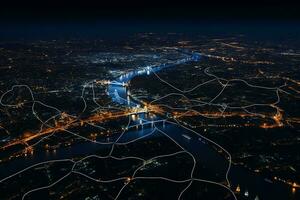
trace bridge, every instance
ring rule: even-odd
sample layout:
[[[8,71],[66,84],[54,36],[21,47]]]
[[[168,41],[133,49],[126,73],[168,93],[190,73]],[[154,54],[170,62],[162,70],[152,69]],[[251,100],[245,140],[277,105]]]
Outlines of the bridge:
[[[163,125],[165,125],[165,121],[167,120],[156,120],[154,121],[148,121],[137,124],[135,124],[128,126],[128,129],[132,128],[136,128],[143,127],[147,125],[149,125],[153,126],[155,124],[159,123],[163,123]]]
[[[124,87],[128,87],[128,83],[115,81],[108,81],[107,84],[112,85],[120,86]]]
[[[125,87],[128,87],[128,83],[124,82],[113,81],[107,80],[100,80],[98,81],[94,81],[98,84],[105,85],[113,85]]]

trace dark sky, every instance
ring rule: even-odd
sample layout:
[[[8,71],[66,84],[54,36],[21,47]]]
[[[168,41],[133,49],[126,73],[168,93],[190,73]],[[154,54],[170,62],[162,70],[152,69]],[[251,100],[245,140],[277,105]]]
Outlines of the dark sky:
[[[298,38],[300,34],[300,3],[290,0],[209,0],[205,1],[201,0],[175,0],[171,1],[161,0],[84,0],[77,1],[63,0],[41,0],[37,1],[29,0],[8,0],[0,4],[0,40],[28,39],[61,38],[90,38],[109,37],[116,38],[141,32],[180,32],[189,34],[194,32],[213,35],[220,34],[236,34],[265,35],[269,38],[271,32],[271,36],[277,34],[279,39],[286,37],[294,37]]]
[[[203,0],[183,0],[179,1],[151,0],[104,0],[93,1],[91,0],[71,1],[57,0],[42,0],[38,1],[26,0],[22,1],[10,0],[0,6],[0,16],[2,21],[16,20],[31,20],[35,21],[52,20],[75,20],[108,19],[197,19],[283,19],[300,19],[300,3],[290,0],[213,0],[201,1]]]

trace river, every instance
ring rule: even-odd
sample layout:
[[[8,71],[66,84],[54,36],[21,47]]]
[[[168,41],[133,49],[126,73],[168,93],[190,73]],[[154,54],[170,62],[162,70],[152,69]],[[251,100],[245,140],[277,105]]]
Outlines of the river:
[[[225,178],[226,171],[228,166],[228,160],[219,153],[209,144],[196,134],[178,125],[167,122],[163,125],[159,123],[158,127],[179,144],[186,150],[193,154],[197,161],[206,168],[214,171]],[[268,180],[240,166],[232,166],[229,174],[229,178],[233,191],[238,184],[240,186],[242,195],[247,190],[249,194],[249,199],[255,199],[256,195],[261,200],[272,200],[295,199],[295,198],[290,187],[281,183],[272,183]],[[152,71],[158,72],[163,69],[172,70],[172,68],[184,63],[194,61],[199,61],[201,57],[186,53],[186,58],[173,63],[163,64],[158,66],[146,67],[129,72],[117,78],[116,81],[122,83],[127,83],[135,77],[141,75],[151,75]],[[141,106],[137,100],[132,98],[128,88],[118,85],[111,84],[108,88],[108,93],[114,101],[120,104],[127,105],[128,107]],[[143,136],[143,133],[146,134],[154,127],[151,127],[140,130],[132,131],[126,135],[126,139],[130,140],[130,139]],[[151,119],[146,115],[141,114],[136,121],[137,125],[140,119],[144,121],[159,120],[159,118]]]

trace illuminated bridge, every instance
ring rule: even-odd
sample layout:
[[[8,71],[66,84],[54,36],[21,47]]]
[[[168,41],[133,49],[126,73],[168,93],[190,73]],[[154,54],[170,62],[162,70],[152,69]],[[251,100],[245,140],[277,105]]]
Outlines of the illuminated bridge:
[[[108,81],[107,84],[112,85],[120,86],[125,87],[129,86],[128,85],[128,83],[115,81]]]

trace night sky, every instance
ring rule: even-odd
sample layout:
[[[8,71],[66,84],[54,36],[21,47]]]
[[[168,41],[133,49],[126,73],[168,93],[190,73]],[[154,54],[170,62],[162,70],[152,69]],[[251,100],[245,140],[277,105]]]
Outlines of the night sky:
[[[93,1],[89,0],[75,1],[42,0],[38,1],[20,1],[12,0],[2,4],[0,8],[0,16],[2,21],[9,21],[30,20],[34,21],[53,20],[70,20],[125,19],[214,19],[293,19],[300,20],[300,3],[290,0],[238,0],[206,0],[208,1],[196,0],[167,1],[159,0],[132,0],[130,1],[104,0]]]
[[[141,32],[157,32],[164,33],[169,32],[186,33],[221,34],[249,34],[254,35],[262,33],[269,36],[274,33],[279,34],[279,38],[288,34],[290,38],[295,37],[299,37],[300,31],[300,3],[290,0],[209,0],[208,1],[196,0],[167,1],[163,0],[132,0],[128,1],[124,0],[102,0],[94,1],[88,0],[74,1],[44,0],[36,1],[30,0],[22,1],[10,0],[1,4],[0,9],[0,41],[23,39],[74,38],[110,37],[119,38],[123,35],[130,35]]]

